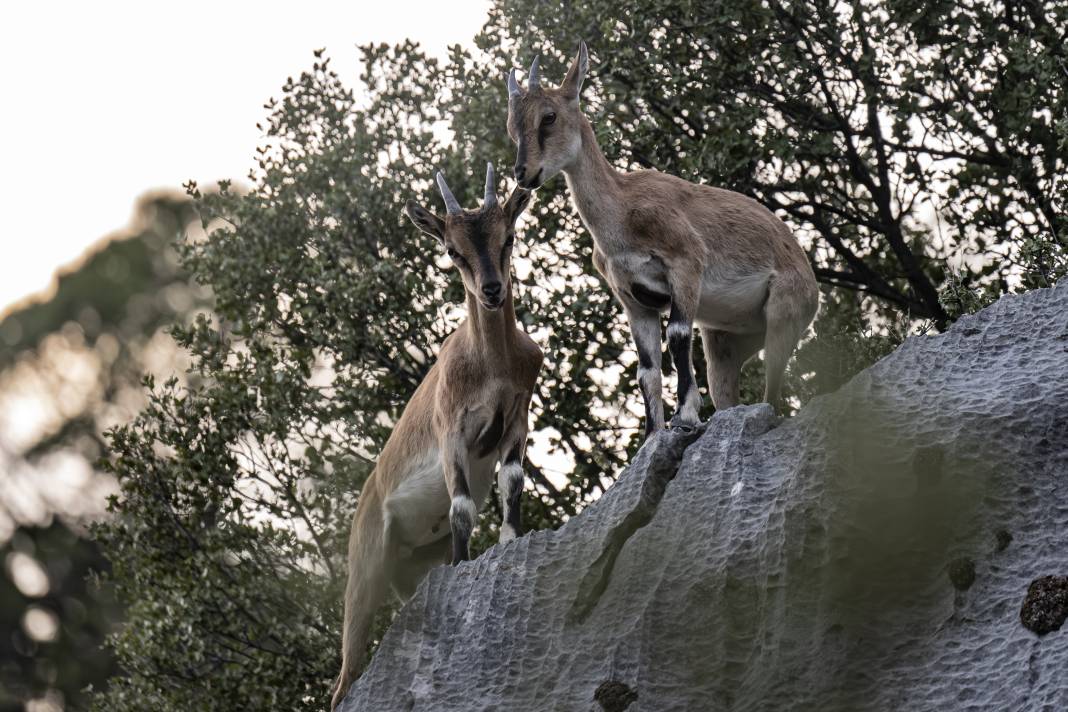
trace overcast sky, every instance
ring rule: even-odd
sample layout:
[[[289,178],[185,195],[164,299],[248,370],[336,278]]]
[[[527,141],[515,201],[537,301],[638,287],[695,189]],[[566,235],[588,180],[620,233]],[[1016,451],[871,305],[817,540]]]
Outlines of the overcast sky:
[[[248,173],[260,134],[254,126],[265,114],[262,105],[290,77],[311,66],[313,50],[325,46],[337,71],[354,79],[358,66],[356,44],[412,38],[440,57],[450,44],[468,44],[485,21],[488,0],[439,1],[327,2],[314,0],[297,3],[183,0],[175,3],[142,2],[5,2],[0,9],[0,204],[3,214],[3,256],[0,260],[0,309],[49,287],[56,268],[78,257],[92,243],[127,224],[137,197],[146,190],[179,186],[190,177],[205,185],[219,178],[242,178]]]

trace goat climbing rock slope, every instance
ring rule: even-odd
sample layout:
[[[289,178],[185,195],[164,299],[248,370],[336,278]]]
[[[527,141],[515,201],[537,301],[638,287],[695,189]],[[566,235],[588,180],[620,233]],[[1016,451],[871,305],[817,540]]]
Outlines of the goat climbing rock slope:
[[[964,709],[1068,709],[1068,624],[1068,521],[1068,283],[1056,288],[1009,296],[940,335],[914,338],[832,395],[815,398],[790,420],[778,421],[767,405],[741,406],[716,414],[701,434],[661,433],[646,444],[615,485],[598,501],[557,531],[535,532],[456,568],[437,568],[394,622],[369,669],[351,688],[342,710],[547,710]]]

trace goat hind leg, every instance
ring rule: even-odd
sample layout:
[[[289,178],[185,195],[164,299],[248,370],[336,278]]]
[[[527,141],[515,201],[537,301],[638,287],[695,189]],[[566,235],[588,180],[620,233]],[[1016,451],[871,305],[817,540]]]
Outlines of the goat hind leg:
[[[724,410],[739,404],[740,400],[739,389],[740,372],[745,362],[759,351],[764,341],[764,334],[737,334],[709,328],[701,328],[702,343],[707,364],[707,373],[709,392],[716,410]]]
[[[397,547],[387,525],[383,526],[381,520],[373,518],[365,522],[359,522],[363,530],[356,533],[350,544],[348,580],[345,591],[341,670],[333,688],[331,709],[335,708],[343,699],[352,683],[358,678],[364,666],[369,635],[372,623],[388,592],[397,553]],[[371,530],[377,526],[381,527],[379,533]]]
[[[764,400],[778,411],[781,407],[780,398],[786,367],[800,339],[812,318],[812,314],[807,312],[807,305],[803,304],[788,290],[773,282],[765,307],[766,327],[764,351],[765,355],[766,387]]]

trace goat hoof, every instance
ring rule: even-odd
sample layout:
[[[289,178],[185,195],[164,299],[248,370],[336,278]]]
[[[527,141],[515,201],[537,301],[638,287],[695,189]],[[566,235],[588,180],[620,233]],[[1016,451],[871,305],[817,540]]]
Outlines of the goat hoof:
[[[518,532],[509,525],[505,524],[501,528],[499,536],[498,544],[505,544],[516,539],[519,535]]]
[[[678,433],[691,433],[695,431],[699,425],[699,421],[697,423],[679,420],[677,421],[673,419],[670,426],[671,431]]]

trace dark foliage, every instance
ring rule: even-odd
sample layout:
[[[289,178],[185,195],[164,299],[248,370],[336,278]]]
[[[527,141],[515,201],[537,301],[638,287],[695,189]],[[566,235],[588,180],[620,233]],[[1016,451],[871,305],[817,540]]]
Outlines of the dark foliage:
[[[250,192],[203,195],[189,186],[211,238],[185,247],[184,265],[215,294],[215,314],[173,331],[193,359],[193,388],[151,383],[153,400],[137,421],[112,433],[110,466],[122,485],[109,520],[96,530],[115,566],[111,579],[129,609],[127,627],[111,640],[125,672],[96,703],[100,710],[320,709],[336,669],[344,540],[359,488],[401,409],[433,360],[436,347],[460,320],[460,281],[444,271],[437,245],[405,223],[401,208],[408,198],[439,204],[429,177],[441,167],[462,204],[477,204],[484,161],[507,167],[514,159],[504,129],[506,67],[540,53],[545,77],[560,76],[580,36],[590,42],[593,70],[584,101],[610,159],[621,168],[651,166],[751,194],[780,212],[801,234],[827,291],[813,336],[794,360],[791,388],[795,402],[833,388],[918,328],[938,328],[1012,284],[1025,289],[1063,273],[1065,108],[1063,58],[1065,11],[1058,5],[859,3],[830,12],[820,3],[735,2],[545,3],[526,1],[496,3],[477,43],[481,56],[455,47],[446,64],[426,57],[413,45],[365,47],[359,99],[321,58],[272,100]],[[619,311],[591,267],[589,241],[557,180],[541,191],[521,231],[516,260],[520,318],[549,357],[534,402],[534,431],[525,519],[534,527],[554,526],[600,494],[638,444],[633,355]],[[480,525],[479,547],[494,542],[497,517],[491,510]],[[752,365],[743,397],[755,401],[761,367]]]

